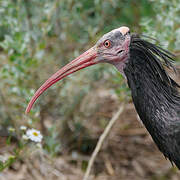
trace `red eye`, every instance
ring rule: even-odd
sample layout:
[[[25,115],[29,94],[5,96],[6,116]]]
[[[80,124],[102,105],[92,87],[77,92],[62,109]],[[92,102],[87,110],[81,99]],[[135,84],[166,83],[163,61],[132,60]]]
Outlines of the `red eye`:
[[[112,45],[111,44],[110,40],[106,40],[105,42],[104,40],[104,45],[107,49],[108,48]]]

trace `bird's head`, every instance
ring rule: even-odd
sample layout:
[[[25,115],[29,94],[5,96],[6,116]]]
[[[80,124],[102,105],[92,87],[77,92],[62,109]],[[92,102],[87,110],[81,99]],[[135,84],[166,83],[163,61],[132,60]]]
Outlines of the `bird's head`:
[[[98,41],[94,46],[85,52],[65,66],[63,67],[48,79],[36,92],[29,103],[25,113],[27,113],[31,110],[32,106],[36,100],[45,90],[58,81],[72,73],[84,68],[95,64],[104,62],[113,64],[114,65],[123,73],[123,68],[125,63],[128,58],[129,47],[130,41],[130,31],[128,27],[122,26],[124,27],[117,28],[106,34],[101,38]]]
[[[128,58],[129,49],[130,41],[130,31],[128,27],[121,27],[116,29],[115,29],[110,32],[106,34],[101,38],[99,40],[94,47],[96,51],[96,59],[97,63],[104,62],[109,63],[115,65],[123,74],[123,70],[125,62]]]

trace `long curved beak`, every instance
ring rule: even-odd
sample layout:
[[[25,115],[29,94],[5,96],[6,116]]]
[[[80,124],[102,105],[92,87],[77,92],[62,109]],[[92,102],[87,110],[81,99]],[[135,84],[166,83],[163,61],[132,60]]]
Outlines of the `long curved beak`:
[[[97,62],[96,58],[97,56],[97,51],[95,46],[94,46],[69,63],[62,68],[50,77],[35,93],[33,97],[31,99],[26,109],[26,115],[30,111],[33,105],[39,96],[48,88],[58,81],[71,74],[79,70],[98,63]]]

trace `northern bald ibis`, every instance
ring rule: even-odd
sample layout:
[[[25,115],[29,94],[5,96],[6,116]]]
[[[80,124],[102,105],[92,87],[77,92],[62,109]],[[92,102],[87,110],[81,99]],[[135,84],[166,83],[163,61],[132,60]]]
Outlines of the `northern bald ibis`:
[[[167,158],[180,169],[180,95],[178,91],[179,85],[169,76],[164,67],[165,66],[169,68],[174,68],[171,62],[173,59],[173,54],[143,39],[141,36],[133,34],[131,35],[128,27],[121,27],[111,31],[98,40],[96,44],[91,48],[78,57],[62,68],[48,79],[36,92],[29,103],[25,113],[27,113],[31,110],[32,106],[36,100],[45,90],[58,81],[72,73],[86,67],[100,63],[109,63],[115,66],[125,77],[132,93],[132,97],[137,113],[159,149],[164,155]]]

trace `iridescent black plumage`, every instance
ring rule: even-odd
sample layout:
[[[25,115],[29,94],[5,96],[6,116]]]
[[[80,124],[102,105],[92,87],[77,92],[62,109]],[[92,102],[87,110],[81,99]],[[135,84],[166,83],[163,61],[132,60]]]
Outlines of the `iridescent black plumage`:
[[[163,65],[174,69],[171,60],[173,60],[173,55],[167,51],[157,46],[142,39],[136,35],[132,35],[131,38],[129,58],[124,69],[124,72],[127,78],[129,87],[131,88],[133,101],[136,109],[142,121],[160,150],[170,161],[175,163],[180,170],[180,95],[178,91],[179,85],[169,76],[165,70]]]

